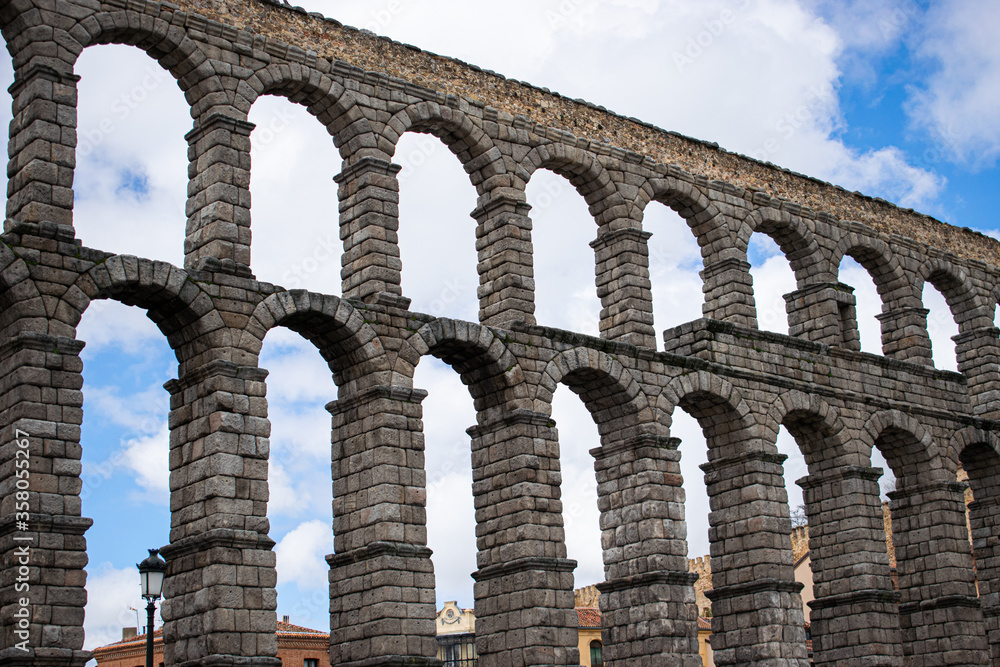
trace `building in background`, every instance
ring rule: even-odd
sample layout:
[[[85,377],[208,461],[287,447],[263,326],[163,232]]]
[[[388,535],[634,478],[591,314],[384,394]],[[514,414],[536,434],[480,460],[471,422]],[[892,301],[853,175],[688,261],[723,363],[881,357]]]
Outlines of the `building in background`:
[[[478,658],[475,645],[475,616],[472,609],[463,609],[458,607],[456,601],[448,601],[438,612],[436,618],[436,627],[438,647],[437,657],[443,661],[445,667],[476,667]]]
[[[326,667],[329,663],[329,633],[295,625],[289,622],[289,617],[285,616],[277,624],[277,634],[278,642],[277,657],[281,660],[284,667]],[[137,634],[136,628],[123,628],[123,640],[95,649],[93,653],[99,667],[146,667],[146,634]],[[164,667],[161,629],[154,632],[154,665]]]

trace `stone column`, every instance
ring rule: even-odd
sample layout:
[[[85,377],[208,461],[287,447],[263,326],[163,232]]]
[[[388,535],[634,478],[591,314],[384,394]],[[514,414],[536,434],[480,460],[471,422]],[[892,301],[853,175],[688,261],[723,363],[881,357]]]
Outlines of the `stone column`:
[[[964,495],[966,484],[956,482],[937,482],[919,486],[905,486],[890,493],[894,544],[901,596],[900,617],[904,655],[908,665],[929,665],[950,664],[983,665],[990,662],[982,609],[977,594],[967,531]]]
[[[700,667],[696,602],[693,584],[699,575],[689,572],[684,511],[685,496],[679,464],[678,439],[648,435],[594,449],[590,452],[595,458],[605,564],[606,581],[600,584],[605,666],[611,667],[651,667],[664,662],[685,667]]]
[[[93,522],[81,516],[81,464],[80,425],[82,421],[82,364],[79,354],[84,345],[81,341],[24,331],[0,344],[0,551],[0,667],[45,666],[82,667],[93,656],[84,649],[84,608],[87,600],[85,567],[87,563],[85,532]],[[22,598],[29,600],[29,606],[20,605]]]
[[[753,328],[757,328],[757,323],[752,281],[749,262],[735,258],[726,258],[706,261],[705,267],[700,273],[703,283],[703,290],[705,297],[703,311],[706,318],[731,322],[738,325]]]
[[[860,339],[857,326],[856,301],[852,287],[841,283],[816,283],[784,295],[788,317],[790,336],[803,338],[812,341],[851,350],[860,351]]]
[[[171,520],[170,544],[160,552],[168,564],[162,608],[165,664],[189,667],[225,666],[278,667],[276,629],[275,556],[267,519],[269,435],[265,389],[266,370],[217,360],[186,372],[179,380],[171,380],[164,386],[170,393],[170,460]]]
[[[702,465],[711,506],[709,517],[713,589],[705,594],[712,602],[712,645],[716,665],[764,664],[776,666],[808,667],[801,593],[802,584],[795,582],[791,546],[791,530],[782,465],[787,456],[765,451],[748,451],[729,457],[716,459]]]
[[[187,224],[185,243],[185,269],[224,271],[251,278],[250,263],[251,234],[250,223],[250,134],[256,125],[218,112],[200,120],[193,131],[187,134],[189,167],[188,201],[186,206]]]
[[[421,403],[428,393],[424,390],[377,386],[327,404],[332,418],[332,444],[334,515],[333,525],[335,554],[328,556],[331,605],[331,664],[340,667],[395,667],[403,665],[439,665],[436,655],[435,582],[430,550],[426,545],[426,482]]]
[[[402,166],[393,163],[387,158],[368,156],[351,161],[345,161],[342,172],[334,178],[339,187],[340,235],[344,243],[344,254],[342,258],[342,289],[344,298],[360,298],[367,302],[377,302],[408,308],[409,302],[402,303],[401,272],[402,267],[398,246],[399,204],[399,189],[397,175]]]
[[[992,326],[978,328],[954,336],[959,371],[968,378],[968,390],[975,415],[990,419],[997,419],[1000,415],[1000,329]]]
[[[597,239],[590,243],[595,252],[597,292],[602,302],[600,329],[603,338],[655,349],[656,340],[653,318],[651,287],[649,272],[648,240],[653,234],[637,229],[630,228],[613,230],[603,226]]]
[[[535,324],[534,309],[533,251],[531,239],[532,222],[529,216],[531,206],[523,200],[524,194],[519,192],[494,192],[480,198],[480,203],[470,215],[477,220],[476,239],[480,284],[478,291],[480,302],[479,320],[481,324],[507,328],[512,321],[522,321],[528,324]]]
[[[559,450],[554,422],[546,415],[518,409],[501,420],[467,429],[472,439],[473,489],[476,511],[479,570],[475,573],[476,642],[480,667],[519,667],[580,665],[577,644],[577,619],[574,607],[573,573],[577,563],[566,558],[560,489]]]
[[[796,482],[803,490],[809,528],[809,551],[813,580],[814,600],[809,603],[814,665],[842,665],[853,664],[902,666],[903,660],[900,639],[898,593],[894,591],[885,544],[884,523],[878,484],[883,469],[857,466],[841,466],[802,478]]]
[[[976,500],[968,505],[970,518],[979,597],[982,606],[987,634],[991,652],[993,667],[1000,667],[1000,537],[1000,497],[997,493],[996,477],[984,481],[984,486],[974,485],[974,493],[978,496],[984,496],[983,500]]]
[[[876,316],[881,323],[883,354],[896,359],[931,366],[933,365],[930,339],[927,332],[927,316],[930,310],[920,307],[895,307]]]
[[[36,63],[22,68],[16,74],[14,83],[9,90],[13,98],[13,117],[10,128],[8,175],[9,175],[5,232],[14,222],[55,224],[62,228],[62,235],[72,238],[73,183],[77,142],[76,116],[78,76]]]

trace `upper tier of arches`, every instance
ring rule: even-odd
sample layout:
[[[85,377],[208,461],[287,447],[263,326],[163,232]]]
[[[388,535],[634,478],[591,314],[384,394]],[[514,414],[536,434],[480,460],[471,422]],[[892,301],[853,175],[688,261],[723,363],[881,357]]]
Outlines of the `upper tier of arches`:
[[[841,258],[851,256],[870,273],[882,301],[882,353],[899,359],[930,363],[926,321],[921,321],[923,283],[930,282],[943,293],[962,336],[997,344],[993,324],[998,298],[994,269],[818,211],[694,174],[564,132],[542,128],[471,101],[357,71],[269,40],[267,49],[245,32],[219,24],[208,41],[191,32],[190,19],[153,2],[144,9],[103,6],[80,12],[73,23],[47,31],[31,29],[50,23],[26,1],[7,3],[0,23],[15,69],[8,224],[53,222],[71,231],[75,100],[75,63],[84,49],[101,44],[125,44],[141,49],[174,77],[192,112],[185,268],[220,267],[238,273],[252,273],[249,183],[250,108],[263,95],[280,96],[302,106],[322,124],[345,163],[338,179],[344,249],[343,296],[377,302],[381,295],[403,297],[394,229],[399,225],[393,158],[399,138],[409,131],[438,136],[462,164],[477,195],[480,320],[483,325],[506,326],[515,321],[535,322],[530,210],[525,188],[537,169],[547,169],[567,179],[587,203],[592,219],[602,337],[655,348],[644,213],[652,201],[670,207],[684,219],[702,251],[703,316],[757,327],[747,252],[752,233],[763,233],[775,241],[794,273],[798,292],[787,296],[791,334],[830,345],[850,347],[852,321],[833,328],[808,323],[818,308],[843,321],[843,312],[827,288],[837,285]],[[47,154],[28,138],[38,134],[40,120],[65,128]],[[977,367],[970,353],[960,345],[958,367],[967,374]],[[623,314],[617,304],[625,303],[642,316]]]

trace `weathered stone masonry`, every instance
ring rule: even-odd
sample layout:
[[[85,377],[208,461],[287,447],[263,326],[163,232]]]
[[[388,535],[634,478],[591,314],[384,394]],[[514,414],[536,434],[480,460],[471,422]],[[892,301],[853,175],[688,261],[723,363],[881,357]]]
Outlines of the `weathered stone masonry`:
[[[553,391],[562,382],[584,400],[602,435],[595,455],[606,579],[600,586],[606,660],[613,666],[700,665],[679,460],[686,445],[670,435],[671,416],[680,408],[699,420],[708,442],[713,631],[716,664],[806,665],[801,599],[792,573],[791,531],[777,431],[784,424],[809,464],[804,487],[816,594],[810,613],[815,663],[881,665],[1000,664],[1000,558],[997,554],[1000,360],[994,314],[1000,293],[1000,246],[990,239],[514,81],[263,0],[0,0],[0,26],[15,68],[7,212],[0,253],[0,666],[83,666],[86,545],[80,502],[82,365],[75,327],[93,299],[114,299],[145,309],[167,338],[180,363],[170,391],[171,528],[164,616],[165,661],[172,666],[276,665],[275,563],[267,516],[268,435],[265,371],[257,359],[268,330],[286,326],[312,341],[330,368],[339,390],[330,404],[334,544],[330,562],[331,665],[434,665],[434,574],[426,534],[421,389],[412,386],[413,369],[429,354],[453,366],[473,396],[478,422],[469,429],[477,523],[476,642],[484,666],[576,665],[573,562],[565,557],[558,433],[550,414]],[[184,267],[82,247],[72,227],[77,85],[74,64],[84,48],[101,43],[134,44],[173,74],[192,109]],[[268,93],[302,104],[327,128],[345,163],[337,180],[344,247],[341,296],[322,295],[260,283],[253,276],[249,183],[252,103]],[[480,322],[463,322],[412,312],[401,289],[396,142],[406,132],[432,133],[450,146],[475,186]],[[538,326],[534,319],[530,205],[524,187],[538,168],[565,176],[587,202],[594,219],[596,288],[603,305],[599,339]],[[698,240],[704,259],[704,318],[664,332],[665,351],[656,352],[643,211],[654,202],[677,210]],[[28,654],[13,649],[14,429],[31,432],[32,619]],[[758,331],[746,248],[754,231],[776,240],[796,273],[797,290],[786,296],[791,336]],[[862,263],[879,287],[884,356],[860,353],[853,294],[837,277],[845,254]],[[933,369],[921,292],[927,280],[944,293],[958,325],[959,374]],[[894,591],[887,563],[873,447],[882,453],[899,482],[891,501],[900,591]],[[975,569],[969,549],[959,464],[969,472]]]

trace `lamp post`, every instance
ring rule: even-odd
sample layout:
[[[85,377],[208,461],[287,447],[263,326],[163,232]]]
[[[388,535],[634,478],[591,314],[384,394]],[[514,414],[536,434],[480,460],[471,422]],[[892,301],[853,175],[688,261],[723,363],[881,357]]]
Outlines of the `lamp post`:
[[[149,549],[149,556],[141,563],[136,565],[140,573],[142,597],[147,600],[147,615],[146,667],[153,667],[153,643],[154,623],[155,601],[161,597],[162,586],[167,566],[166,562],[158,556],[158,549]]]

